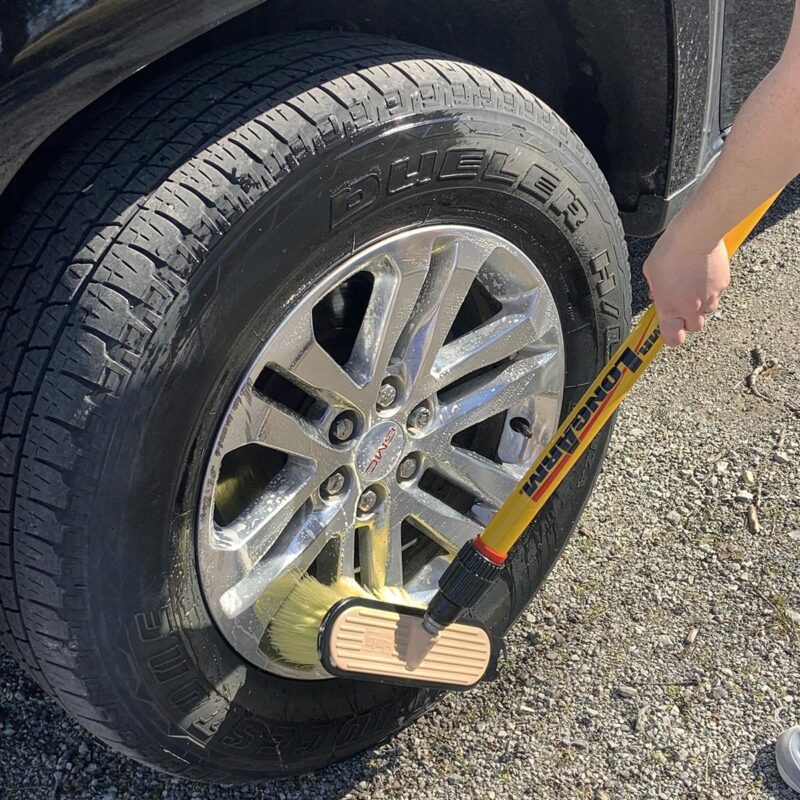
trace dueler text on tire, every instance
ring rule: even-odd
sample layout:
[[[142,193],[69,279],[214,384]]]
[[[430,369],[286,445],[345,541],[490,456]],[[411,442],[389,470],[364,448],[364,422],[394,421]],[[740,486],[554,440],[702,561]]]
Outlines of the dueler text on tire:
[[[260,560],[280,578],[282,557],[322,575],[351,573],[364,582],[410,581],[421,599],[455,539],[485,522],[501,492],[578,397],[628,328],[630,295],[625,245],[613,200],[591,156],[560,118],[525,90],[482,69],[396,42],[360,36],[317,34],[251,41],[178,67],[120,101],[70,145],[7,226],[0,248],[0,352],[2,419],[0,454],[0,594],[6,645],[73,717],[119,751],[162,770],[200,780],[234,782],[319,768],[379,742],[422,713],[436,697],[432,692],[324,678],[280,663],[263,636],[265,585],[244,581]],[[561,551],[580,513],[602,460],[606,436],[601,436],[511,556],[505,578],[476,614],[499,634],[526,605]],[[321,520],[350,491],[354,518],[305,561],[295,545],[308,519]],[[457,402],[484,387],[487,413],[430,444]],[[262,527],[263,549],[241,548],[245,520],[272,519],[260,499],[271,492],[297,508]],[[394,319],[396,344],[378,375],[352,372],[359,357],[371,363],[370,329],[379,341]],[[288,427],[251,430],[239,412],[247,398],[260,398]],[[422,340],[438,344],[426,365],[427,396],[405,408],[419,385],[408,347]],[[315,377],[311,355],[332,372],[350,370],[354,394]],[[550,383],[527,393],[525,379],[538,357]],[[418,281],[401,309],[391,287],[407,275]],[[378,517],[408,497],[421,499],[394,523]],[[435,281],[472,268],[460,295]],[[529,325],[530,337],[491,351],[504,336],[518,336]],[[499,399],[513,379],[524,389],[506,403]],[[242,423],[236,446],[226,436]],[[385,314],[374,306],[385,289]]]

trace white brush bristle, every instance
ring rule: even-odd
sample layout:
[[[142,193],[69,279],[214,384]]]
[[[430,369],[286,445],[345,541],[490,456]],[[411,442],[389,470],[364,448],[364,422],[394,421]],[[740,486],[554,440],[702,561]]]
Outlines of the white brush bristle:
[[[314,667],[320,664],[317,649],[318,634],[324,616],[333,605],[343,599],[350,597],[370,598],[401,605],[420,607],[418,603],[401,586],[387,586],[374,590],[368,590],[351,578],[341,578],[330,585],[326,585],[309,576],[305,576],[298,583],[272,618],[268,630],[269,640],[275,649],[285,661],[298,666]]]

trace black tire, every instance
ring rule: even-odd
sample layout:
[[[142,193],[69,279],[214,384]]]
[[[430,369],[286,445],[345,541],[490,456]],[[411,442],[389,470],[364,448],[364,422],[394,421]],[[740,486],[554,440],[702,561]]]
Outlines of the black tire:
[[[2,406],[0,580],[6,646],[74,718],[117,750],[169,773],[219,783],[312,770],[373,745],[417,717],[436,697],[431,692],[339,681],[304,682],[280,678],[248,665],[226,644],[205,609],[193,560],[197,486],[215,422],[238,380],[294,291],[379,235],[425,223],[457,222],[488,227],[521,247],[546,275],[559,306],[567,347],[566,408],[574,402],[628,328],[630,293],[626,250],[614,202],[590,154],[559,117],[522,88],[486,71],[399,43],[358,36],[319,34],[259,40],[211,54],[159,78],[89,126],[28,198],[2,239],[0,379]],[[504,579],[478,613],[497,632],[505,630],[531,598],[570,536],[601,464],[607,434],[597,441],[514,552]]]

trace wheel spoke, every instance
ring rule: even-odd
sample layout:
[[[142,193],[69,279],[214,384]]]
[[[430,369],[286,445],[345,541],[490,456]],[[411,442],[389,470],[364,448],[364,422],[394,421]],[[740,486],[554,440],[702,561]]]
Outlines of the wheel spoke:
[[[512,356],[531,343],[534,331],[529,318],[524,315],[514,314],[496,318],[445,345],[436,356],[431,370],[436,380],[436,388],[444,387],[480,369],[500,362]]]
[[[227,526],[216,527],[214,536],[216,541],[222,548],[237,551],[241,567],[248,572],[269,550],[292,519],[310,497],[316,486],[317,471],[307,462],[291,461],[267,485],[259,498]]]
[[[321,464],[335,460],[338,452],[314,425],[288,409],[260,394],[251,384],[247,384],[235,400],[220,436],[219,445],[222,454],[251,443],[260,444],[289,455],[294,455]]]
[[[480,534],[482,527],[472,519],[456,511],[416,485],[401,489],[397,494],[403,505],[403,517],[409,517],[425,531],[427,535],[450,553],[454,553],[466,542]]]
[[[283,530],[267,554],[220,597],[220,604],[226,616],[233,619],[255,603],[271,584],[291,572],[301,573],[309,567],[330,539],[350,529],[353,524],[354,501],[336,504],[325,504],[315,509],[303,519],[298,520]]]
[[[493,375],[478,378],[470,384],[466,384],[440,406],[440,417],[434,433],[439,438],[453,435],[459,431],[483,421],[509,408],[530,395],[549,391],[562,372],[554,349],[547,352],[519,359]]]
[[[422,247],[399,248],[385,259],[373,272],[374,282],[370,298],[348,365],[350,370],[371,393],[365,401],[371,406],[376,399],[382,377],[386,372],[391,356],[415,305],[426,276],[430,259],[430,245]]]
[[[312,310],[310,307],[292,317],[293,325],[291,335],[287,335],[277,342],[275,349],[271,352],[267,365],[273,366],[289,380],[298,384],[311,395],[326,402],[347,405],[353,408],[360,408],[364,402],[364,384],[340,366],[317,341],[314,334]]]
[[[459,239],[442,242],[438,249],[434,249],[429,272],[406,332],[399,346],[403,354],[403,365],[408,381],[412,384],[429,372],[438,352],[447,336],[479,269],[494,249],[493,245],[484,240]]]
[[[359,549],[363,584],[370,588],[377,589],[387,585],[392,586],[402,585],[403,581],[401,524],[402,518],[388,498],[378,508],[370,525],[364,527],[359,534]]]
[[[446,477],[472,493],[479,499],[496,508],[500,506],[512,492],[517,482],[516,478],[505,468],[476,453],[452,445],[445,448],[441,454],[435,459],[437,470]]]

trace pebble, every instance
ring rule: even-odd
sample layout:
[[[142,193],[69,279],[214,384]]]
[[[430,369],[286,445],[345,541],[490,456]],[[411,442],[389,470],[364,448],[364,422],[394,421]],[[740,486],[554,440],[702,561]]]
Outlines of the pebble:
[[[682,518],[679,512],[675,510],[670,510],[666,515],[666,520],[676,526],[680,524],[682,520]]]
[[[571,746],[578,749],[585,750],[589,748],[589,743],[584,739],[576,738],[571,740]]]
[[[745,470],[742,475],[743,480],[746,484],[750,485],[754,485],[756,481],[755,473],[751,470]]]
[[[749,502],[753,500],[755,496],[751,492],[744,490],[738,490],[735,495],[736,499],[745,501]]]
[[[623,685],[616,688],[616,693],[621,697],[629,699],[638,698],[639,694],[637,689],[630,686]]]
[[[686,634],[685,640],[686,644],[690,645],[694,644],[695,641],[699,632],[698,628],[694,627]]]
[[[773,460],[777,463],[783,465],[787,465],[791,463],[791,460],[788,454],[784,451],[778,450],[773,455]]]

